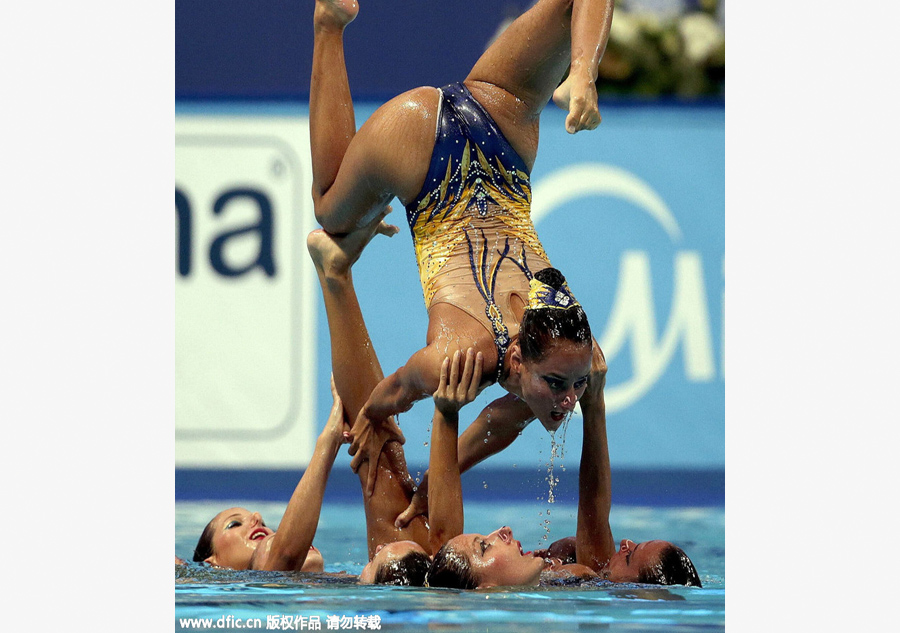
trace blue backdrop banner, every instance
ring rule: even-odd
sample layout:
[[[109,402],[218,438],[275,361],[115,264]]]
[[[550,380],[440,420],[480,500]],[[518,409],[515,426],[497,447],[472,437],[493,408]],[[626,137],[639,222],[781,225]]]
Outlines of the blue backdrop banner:
[[[601,104],[603,122],[598,130],[571,136],[564,131],[564,114],[551,105],[542,116],[540,148],[533,174],[533,218],[552,264],[562,270],[586,311],[609,364],[606,397],[612,468],[648,470],[677,469],[722,471],[724,467],[724,163],[725,135],[723,106],[629,106]],[[176,467],[303,468],[313,436],[321,429],[330,408],[330,351],[322,300],[308,266],[302,237],[313,225],[309,193],[307,105],[180,103],[176,109],[176,165],[176,206],[183,245],[191,246],[194,260],[187,275],[183,252],[176,265],[180,306],[195,305],[196,314],[182,310],[184,333],[177,341],[184,365],[193,368],[178,389],[191,389],[202,370],[202,350],[215,350],[218,387],[202,386],[220,409],[209,414],[187,390],[177,424]],[[396,199],[390,220],[403,228],[399,236],[374,239],[355,269],[354,278],[365,318],[385,372],[390,374],[424,344],[427,321],[411,240],[402,207]],[[483,463],[490,468],[577,468],[582,435],[577,415],[552,438],[538,425],[530,425],[509,449]],[[426,468],[432,406],[427,399],[399,418],[413,475]],[[244,416],[229,422],[235,445],[214,454],[206,450],[226,396]],[[247,335],[231,342],[209,329],[210,314],[240,308]],[[255,401],[270,407],[267,436],[251,437]],[[463,426],[503,391],[495,385],[463,412]],[[255,365],[241,367],[243,379],[227,381],[226,364],[240,365],[252,350]],[[378,102],[357,102],[357,121],[359,125],[377,108]],[[299,442],[270,464],[265,457],[283,442]],[[222,147],[241,160],[224,165]],[[274,325],[268,329],[253,326],[263,317]],[[253,310],[266,302],[272,306],[258,315]],[[275,436],[287,428],[297,439]],[[291,328],[301,328],[304,336],[290,336]],[[345,466],[350,457],[342,453],[337,462]],[[262,258],[263,244],[274,253]],[[243,146],[256,154],[238,154]],[[245,398],[241,389],[256,390]],[[247,450],[256,441],[259,451]]]

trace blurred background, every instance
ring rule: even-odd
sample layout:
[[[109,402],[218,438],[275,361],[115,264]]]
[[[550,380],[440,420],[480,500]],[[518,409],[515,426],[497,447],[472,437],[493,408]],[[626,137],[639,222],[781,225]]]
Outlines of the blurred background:
[[[176,98],[181,99],[308,100],[312,51],[311,2],[268,0],[250,3],[233,0],[195,0],[176,2]],[[403,91],[423,85],[442,85],[463,79],[486,46],[505,25],[533,4],[527,0],[502,0],[483,2],[416,0],[363,3],[359,19],[345,33],[346,61],[355,99],[387,100]],[[618,0],[607,50],[600,66],[599,92],[606,98],[616,96],[642,100],[672,97],[689,100],[724,97],[724,0]]]
[[[564,113],[549,104],[541,118],[541,146],[532,176],[535,224],[552,262],[563,271],[586,310],[609,363],[607,406],[614,502],[682,505],[724,502],[724,83],[724,1],[637,0],[617,2],[608,47],[599,71],[601,127],[572,137],[563,130]],[[305,235],[316,227],[309,192],[308,99],[312,49],[312,1],[195,0],[176,2],[176,120],[175,124],[176,272],[176,499],[287,499],[303,470],[330,407],[330,352],[322,299],[305,248]],[[474,3],[457,0],[363,0],[359,17],[345,32],[345,49],[358,126],[385,100],[419,85],[438,86],[461,80],[494,37],[532,2],[512,0]],[[353,274],[373,343],[388,374],[424,344],[427,321],[411,241],[397,200],[390,220],[403,229],[397,237],[372,241]],[[534,424],[508,449],[463,476],[466,498],[510,495],[571,497],[576,490],[581,439],[579,415],[553,437]],[[400,417],[411,472],[417,476],[426,469],[432,405],[425,400]],[[342,451],[327,490],[331,497],[359,497],[359,488]],[[495,385],[468,408],[469,418],[503,392]]]

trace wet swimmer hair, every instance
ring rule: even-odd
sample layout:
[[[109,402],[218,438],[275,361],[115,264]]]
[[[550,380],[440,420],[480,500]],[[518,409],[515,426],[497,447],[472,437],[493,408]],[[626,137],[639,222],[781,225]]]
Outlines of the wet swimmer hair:
[[[434,556],[425,579],[425,587],[438,587],[462,589],[476,589],[479,583],[467,559],[454,551],[448,544],[444,544]]]
[[[571,292],[562,273],[554,268],[546,268],[536,273],[532,279],[529,292],[529,299],[520,325],[519,340],[523,358],[532,361],[541,360],[553,341],[560,338],[587,345],[592,344],[592,336],[586,314]]]
[[[426,576],[431,562],[430,558],[422,552],[416,551],[411,551],[402,558],[390,561],[380,566],[375,574],[374,583],[380,584],[421,587],[425,585]]]
[[[204,529],[194,550],[193,557],[193,562],[202,562],[214,554],[212,541],[214,532],[211,520]]]
[[[702,587],[698,574],[692,562],[685,552],[679,547],[672,545],[660,554],[658,564],[645,567],[640,571],[639,582],[647,584],[672,585],[681,585]]]

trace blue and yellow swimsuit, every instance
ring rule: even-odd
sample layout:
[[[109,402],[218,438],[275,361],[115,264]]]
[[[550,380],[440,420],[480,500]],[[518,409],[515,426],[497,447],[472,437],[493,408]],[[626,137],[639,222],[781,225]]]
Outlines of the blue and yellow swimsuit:
[[[492,118],[461,82],[441,88],[435,144],[428,173],[421,192],[406,208],[414,243],[426,307],[447,302],[471,315],[493,335],[498,351],[498,365],[501,365],[511,337],[518,333],[518,319],[514,316],[510,302],[514,296],[525,306],[533,273],[549,266],[549,260],[538,238],[530,215],[531,197],[530,177],[524,162],[507,141]]]

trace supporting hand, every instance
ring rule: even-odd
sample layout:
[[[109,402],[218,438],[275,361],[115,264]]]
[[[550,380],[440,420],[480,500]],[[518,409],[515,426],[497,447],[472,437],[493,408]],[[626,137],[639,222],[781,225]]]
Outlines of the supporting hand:
[[[371,496],[374,491],[378,462],[386,443],[390,441],[397,441],[401,444],[405,443],[405,438],[393,418],[389,418],[377,424],[367,416],[365,408],[363,408],[354,424],[351,432],[352,438],[349,454],[355,457],[351,460],[351,467],[354,472],[358,471],[363,462],[369,461],[369,468],[365,492],[367,496]]]
[[[333,399],[333,403],[328,420],[323,431],[323,435],[328,435],[339,444],[348,443],[351,441],[350,426],[346,418],[345,411],[341,400],[337,392],[333,375],[331,376],[331,391]]]
[[[394,525],[399,529],[406,527],[417,516],[421,515],[427,518],[428,512],[428,473],[427,470],[415,491],[409,505],[396,519]]]
[[[460,376],[460,351],[456,351],[453,356],[452,363],[449,357],[445,358],[442,364],[439,385],[433,396],[436,410],[446,417],[456,416],[461,408],[474,400],[477,396],[482,374],[483,356],[481,352],[476,355],[473,348],[469,348],[466,353],[465,363]]]

